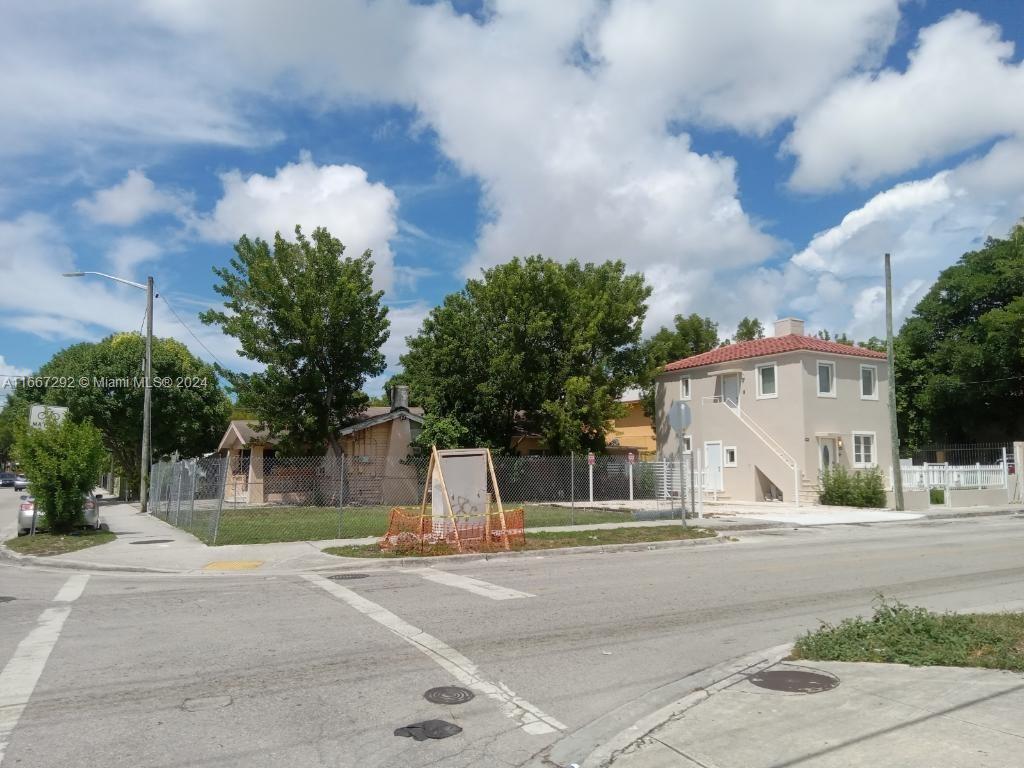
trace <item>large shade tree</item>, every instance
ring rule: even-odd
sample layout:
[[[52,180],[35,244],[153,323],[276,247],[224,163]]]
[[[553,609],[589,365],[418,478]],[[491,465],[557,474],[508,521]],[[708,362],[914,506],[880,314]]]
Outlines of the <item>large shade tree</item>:
[[[257,373],[222,372],[237,394],[239,405],[254,414],[287,451],[322,451],[327,444],[340,456],[340,430],[357,419],[369,400],[362,390],[367,379],[383,372],[386,361],[380,349],[390,334],[386,307],[381,304],[382,292],[373,290],[371,252],[353,258],[344,255],[344,246],[324,228],[317,228],[309,238],[296,226],[294,243],[276,235],[273,246],[261,239],[240,238],[228,267],[213,270],[220,281],[214,288],[225,300],[223,310],[210,310],[200,315],[203,323],[219,325],[225,333],[237,339],[241,355],[263,366]]]
[[[432,414],[445,418],[446,435],[456,435],[461,442],[507,450],[515,434],[539,433],[548,452],[560,454],[589,449],[602,450],[610,421],[623,413],[618,400],[644,367],[640,336],[649,290],[640,274],[628,274],[620,261],[581,265],[576,260],[563,264],[537,255],[489,268],[480,279],[469,280],[463,290],[450,295],[427,316],[418,335],[409,338],[401,381],[410,385],[414,398]]]
[[[123,472],[130,487],[136,488],[140,469],[144,390],[143,366],[146,340],[138,333],[113,334],[97,343],[80,343],[61,350],[39,369],[35,380],[55,383],[49,388],[16,388],[5,410],[19,424],[27,422],[28,403],[41,403],[68,407],[72,420],[91,422],[101,434],[105,446]],[[227,425],[231,404],[212,367],[196,357],[180,342],[167,338],[155,338],[152,350],[152,371],[154,382],[152,393],[152,450],[155,457],[176,451],[185,456],[198,455],[214,450]]]
[[[955,265],[944,270],[901,329],[895,345],[899,424],[904,443],[910,448],[933,442],[1009,441],[1024,436],[1024,226],[1017,225],[1006,239],[989,238],[981,249],[964,254]]]
[[[646,415],[653,417],[655,408],[655,379],[667,363],[709,351],[719,346],[718,324],[710,318],[693,313],[687,316],[675,315],[672,328],[661,327],[644,345],[645,370],[641,380],[643,395],[643,402]]]

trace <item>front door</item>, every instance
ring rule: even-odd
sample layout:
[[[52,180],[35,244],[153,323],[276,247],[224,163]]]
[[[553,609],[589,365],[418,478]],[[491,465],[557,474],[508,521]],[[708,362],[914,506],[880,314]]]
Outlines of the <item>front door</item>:
[[[740,374],[730,374],[722,376],[722,393],[723,401],[728,405],[735,408],[739,406],[740,398]]]
[[[832,468],[836,461],[836,450],[835,439],[831,438],[819,438],[819,468],[821,472],[827,472]]]
[[[705,480],[705,490],[712,491],[723,491],[723,447],[720,441],[714,442],[706,442],[704,446],[706,475]]]

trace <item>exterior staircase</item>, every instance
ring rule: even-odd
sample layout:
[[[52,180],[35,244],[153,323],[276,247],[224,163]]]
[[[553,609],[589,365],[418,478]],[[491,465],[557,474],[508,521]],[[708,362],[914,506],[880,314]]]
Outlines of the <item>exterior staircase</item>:
[[[790,454],[762,427],[741,410],[736,402],[726,398],[723,403],[754,435],[772,451],[791,472],[791,480],[787,483],[777,484],[783,491],[783,498],[789,495],[798,506],[809,502],[813,503],[817,501],[817,491],[813,489],[813,499],[805,490],[806,479],[801,471],[795,458]],[[791,489],[787,494],[786,487]]]

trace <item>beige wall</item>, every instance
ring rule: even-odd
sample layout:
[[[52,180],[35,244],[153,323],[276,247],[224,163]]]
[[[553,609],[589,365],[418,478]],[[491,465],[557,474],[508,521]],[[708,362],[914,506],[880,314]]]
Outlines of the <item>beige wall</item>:
[[[854,430],[875,433],[875,460],[887,477],[891,461],[887,410],[888,380],[886,361],[802,352],[737,361],[660,375],[656,392],[656,430],[658,455],[669,459],[677,454],[678,438],[668,425],[668,408],[672,401],[680,398],[680,379],[690,377],[690,397],[687,401],[694,417],[689,431],[694,449],[700,451],[702,462],[705,442],[721,440],[723,447],[736,446],[738,467],[723,467],[724,494],[739,500],[761,500],[764,494],[757,478],[757,468],[782,491],[785,501],[792,501],[796,492],[792,470],[722,403],[713,401],[722,396],[722,377],[713,375],[717,371],[739,370],[740,379],[740,410],[772,436],[799,464],[802,480],[812,485],[817,483],[819,464],[817,432],[837,432],[843,444],[838,460],[852,469]],[[817,360],[835,363],[837,398],[821,398],[817,395]],[[759,365],[776,363],[777,398],[758,398],[756,372]],[[861,400],[859,389],[860,364],[878,365],[878,400]]]
[[[947,489],[948,499],[948,507],[997,506],[1007,505],[1009,494],[1007,489],[996,488],[988,489]]]

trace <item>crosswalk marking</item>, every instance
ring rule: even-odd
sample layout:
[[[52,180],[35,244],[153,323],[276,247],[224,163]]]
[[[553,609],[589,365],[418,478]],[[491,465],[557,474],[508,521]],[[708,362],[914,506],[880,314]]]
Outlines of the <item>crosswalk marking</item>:
[[[533,594],[499,586],[479,579],[455,574],[431,568],[419,568],[417,569],[407,569],[403,572],[417,575],[424,579],[445,585],[463,589],[472,593],[484,596],[494,600],[504,600],[536,597]]]
[[[320,587],[397,635],[436,662],[462,684],[498,702],[504,714],[511,719],[517,721],[524,732],[534,735],[551,733],[566,729],[565,725],[518,696],[502,683],[492,683],[483,678],[472,661],[440,640],[410,624],[381,606],[359,595],[352,590],[317,574],[304,574],[303,578]]]
[[[15,729],[40,677],[71,610],[70,604],[81,595],[89,575],[74,575],[67,580],[54,598],[54,602],[65,604],[48,608],[40,615],[36,626],[19,644],[10,660],[0,673],[0,764],[2,764],[11,734]]]

